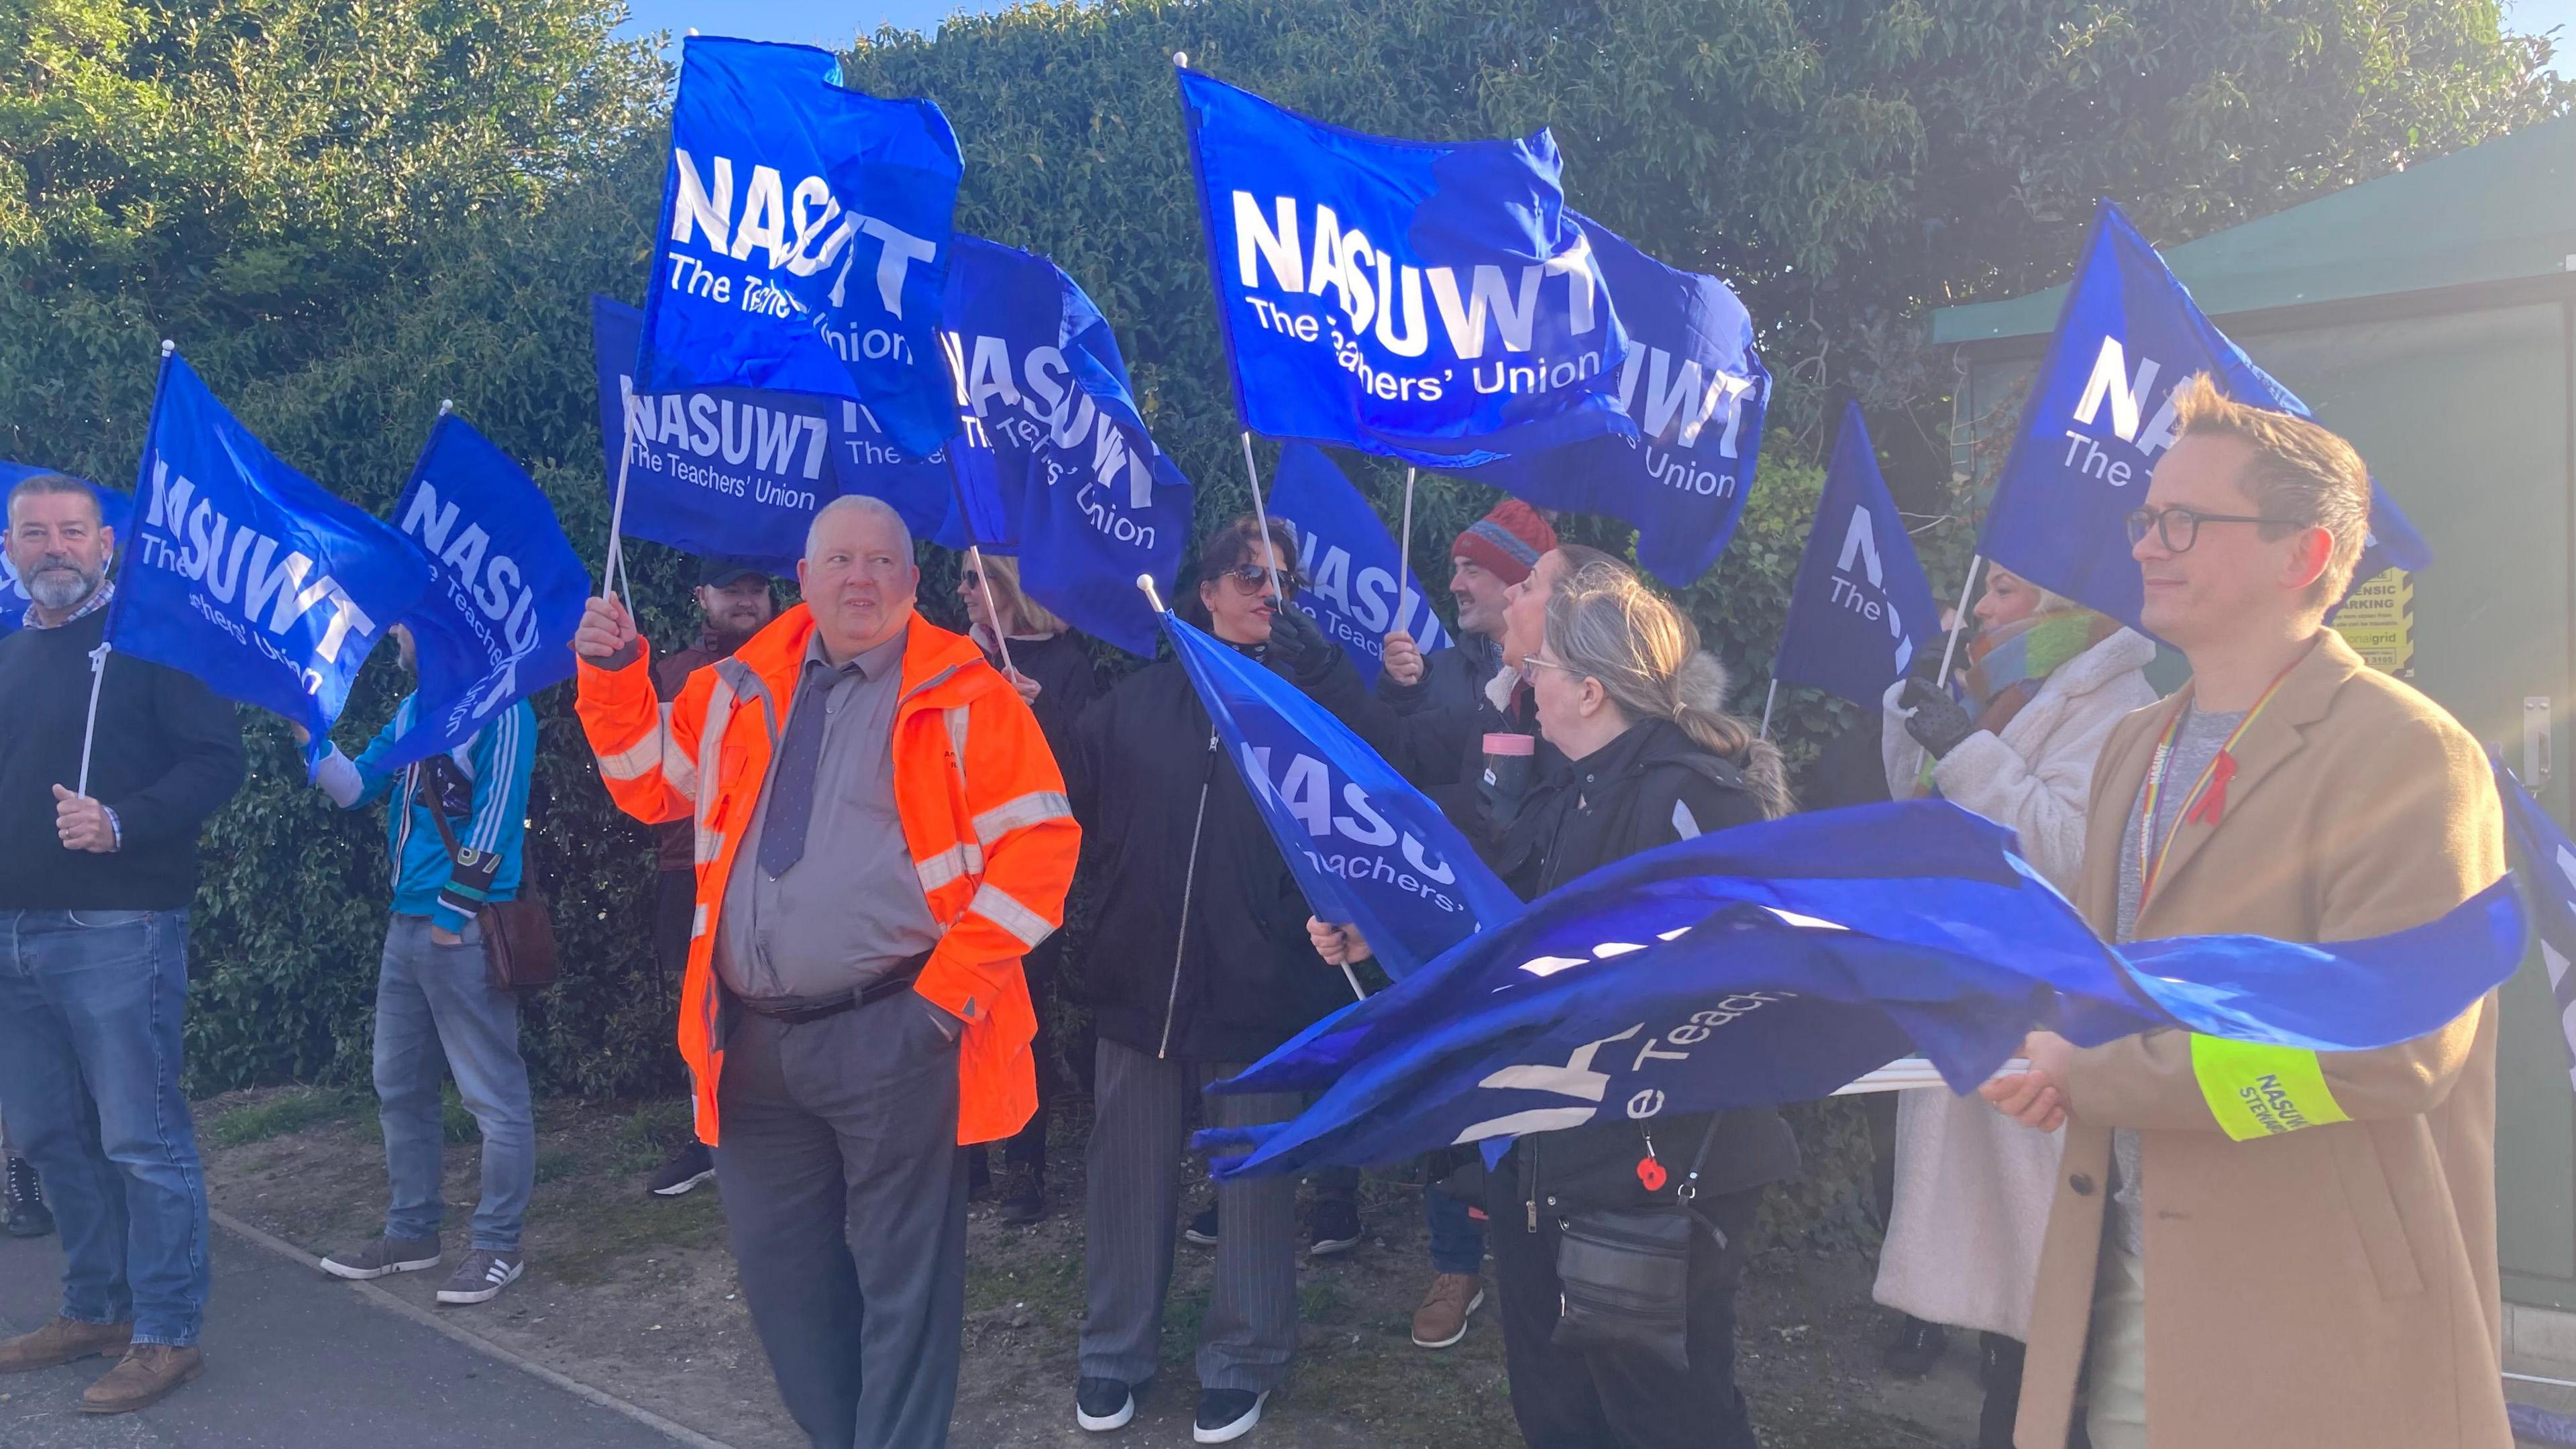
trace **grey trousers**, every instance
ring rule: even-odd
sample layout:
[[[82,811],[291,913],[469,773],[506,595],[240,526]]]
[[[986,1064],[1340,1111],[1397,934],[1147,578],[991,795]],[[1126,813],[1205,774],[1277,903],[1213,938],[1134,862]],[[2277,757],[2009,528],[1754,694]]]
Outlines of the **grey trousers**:
[[[966,1180],[956,1142],[958,1108],[957,1050],[920,998],[908,991],[833,1017],[796,1026],[743,1013],[730,1032],[719,1091],[720,1143],[713,1157],[744,1294],[786,1407],[817,1449],[936,1449],[946,1443],[957,1383],[963,1310]]]
[[[1095,1121],[1087,1153],[1087,1314],[1080,1338],[1080,1374],[1137,1384],[1153,1376],[1158,1364],[1162,1316],[1171,1277],[1189,1111],[1203,1084],[1240,1068],[1163,1059],[1102,1038],[1096,1050]],[[1221,1224],[1211,1301],[1202,1323],[1195,1368],[1202,1388],[1268,1392],[1285,1378],[1297,1341],[1295,1176],[1282,1175],[1219,1184],[1216,1192]],[[1205,1097],[1209,1121],[1219,1127],[1286,1121],[1303,1105],[1296,1093]]]

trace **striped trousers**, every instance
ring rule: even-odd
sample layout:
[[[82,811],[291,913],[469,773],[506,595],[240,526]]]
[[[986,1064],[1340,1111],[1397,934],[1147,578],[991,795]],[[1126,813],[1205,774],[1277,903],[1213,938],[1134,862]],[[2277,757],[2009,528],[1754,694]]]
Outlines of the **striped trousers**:
[[[1080,1337],[1080,1374],[1138,1384],[1153,1376],[1159,1362],[1159,1340],[1177,1233],[1182,1168],[1191,1107],[1206,1082],[1237,1072],[1241,1067],[1162,1059],[1104,1038],[1096,1049],[1095,1119],[1087,1154],[1087,1315]],[[1284,1380],[1297,1340],[1295,1176],[1279,1175],[1218,1184],[1220,1230],[1211,1300],[1202,1323],[1195,1368],[1202,1388],[1267,1392]],[[1287,1120],[1303,1106],[1297,1093],[1205,1097],[1210,1125],[1243,1126]]]

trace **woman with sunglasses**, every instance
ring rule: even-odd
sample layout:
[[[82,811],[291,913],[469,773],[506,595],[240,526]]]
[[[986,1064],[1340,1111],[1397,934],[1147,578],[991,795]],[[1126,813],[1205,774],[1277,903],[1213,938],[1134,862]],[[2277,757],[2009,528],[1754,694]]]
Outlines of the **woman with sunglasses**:
[[[1795,1139],[1774,1110],[1610,1120],[1520,1137],[1485,1179],[1513,1412],[1530,1449],[1754,1449],[1748,1405],[1734,1381],[1734,1297],[1765,1186],[1797,1172]],[[1540,731],[1569,764],[1531,794],[1522,822],[1541,831],[1531,892],[1545,893],[1605,864],[1682,839],[1787,813],[1792,806],[1780,752],[1724,706],[1727,678],[1687,617],[1620,564],[1595,562],[1548,582],[1541,642],[1524,660]],[[1676,1325],[1665,1344],[1682,1363],[1635,1338],[1612,1342],[1564,1319],[1568,1285],[1559,1268],[1561,1243],[1594,1234],[1603,1214],[1644,1213],[1688,1221]],[[1368,953],[1350,930],[1309,921],[1311,939],[1329,964]]]
[[[1088,1149],[1087,1312],[1081,1335],[1077,1422],[1088,1431],[1116,1429],[1132,1418],[1134,1395],[1154,1373],[1178,1220],[1181,1163],[1202,1084],[1254,1061],[1351,997],[1340,975],[1316,972],[1304,925],[1309,910],[1234,763],[1228,760],[1181,662],[1167,657],[1124,679],[1086,713],[1062,762],[1074,809],[1101,864],[1096,919],[1082,979],[1096,1013],[1095,1122]],[[1220,1184],[1215,1283],[1199,1336],[1197,1442],[1225,1442],[1251,1430],[1267,1395],[1285,1377],[1297,1339],[1295,1180],[1277,1177]],[[1343,655],[1292,602],[1298,586],[1296,539],[1286,523],[1242,518],[1219,529],[1203,543],[1193,584],[1182,584],[1182,616],[1288,679],[1381,747],[1392,719]],[[1303,1106],[1298,1095],[1208,1098],[1208,1126],[1284,1121]]]
[[[968,555],[957,590],[970,622],[969,634],[1028,703],[1052,752],[1061,760],[1071,748],[1072,733],[1083,711],[1102,691],[1086,640],[1022,590],[1017,561],[1006,557]],[[1045,1216],[1045,1169],[1050,1113],[1061,1088],[1050,1024],[1055,1014],[1064,936],[1057,931],[1022,959],[1039,1026],[1031,1047],[1036,1059],[1039,1105],[1027,1126],[1003,1147],[1003,1171],[994,1191],[1002,1221],[1017,1226],[1032,1224]],[[987,1178],[986,1148],[973,1147],[971,1177],[980,1191]],[[996,638],[1008,640],[1007,669]]]

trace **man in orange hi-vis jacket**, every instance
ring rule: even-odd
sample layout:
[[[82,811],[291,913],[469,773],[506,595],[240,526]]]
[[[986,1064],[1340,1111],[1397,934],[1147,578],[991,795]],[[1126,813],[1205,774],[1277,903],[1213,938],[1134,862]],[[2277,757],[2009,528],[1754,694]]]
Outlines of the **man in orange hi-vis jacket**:
[[[1058,768],[1028,707],[970,640],[916,618],[912,540],[898,515],[879,500],[847,496],[817,513],[797,575],[805,597],[734,654],[694,672],[667,711],[657,703],[644,642],[616,600],[593,599],[579,634],[578,714],[619,807],[645,822],[695,820],[696,906],[677,1034],[695,1080],[697,1132],[711,1146],[743,1289],[786,1405],[818,1449],[944,1444],[955,1393],[962,1321],[966,1179],[957,1145],[1010,1137],[1034,1112],[1033,1014],[1019,959],[1058,926],[1080,842]]]

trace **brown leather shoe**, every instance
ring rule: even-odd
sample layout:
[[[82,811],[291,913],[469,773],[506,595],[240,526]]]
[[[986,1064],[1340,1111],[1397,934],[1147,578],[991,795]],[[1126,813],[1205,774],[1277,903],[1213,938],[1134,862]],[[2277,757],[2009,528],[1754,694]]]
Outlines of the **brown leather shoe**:
[[[1437,1274],[1423,1303],[1412,1321],[1412,1341],[1421,1348],[1444,1349],[1458,1343],[1465,1336],[1469,1317],[1482,1303],[1484,1297],[1479,1274]]]
[[[113,1414],[135,1411],[154,1403],[202,1373],[202,1355],[197,1347],[133,1343],[112,1371],[91,1385],[83,1394],[82,1411],[93,1414]]]
[[[94,1355],[123,1353],[131,1341],[133,1324],[129,1321],[115,1324],[92,1324],[59,1316],[49,1324],[29,1333],[0,1342],[0,1374],[26,1372],[49,1368]]]

